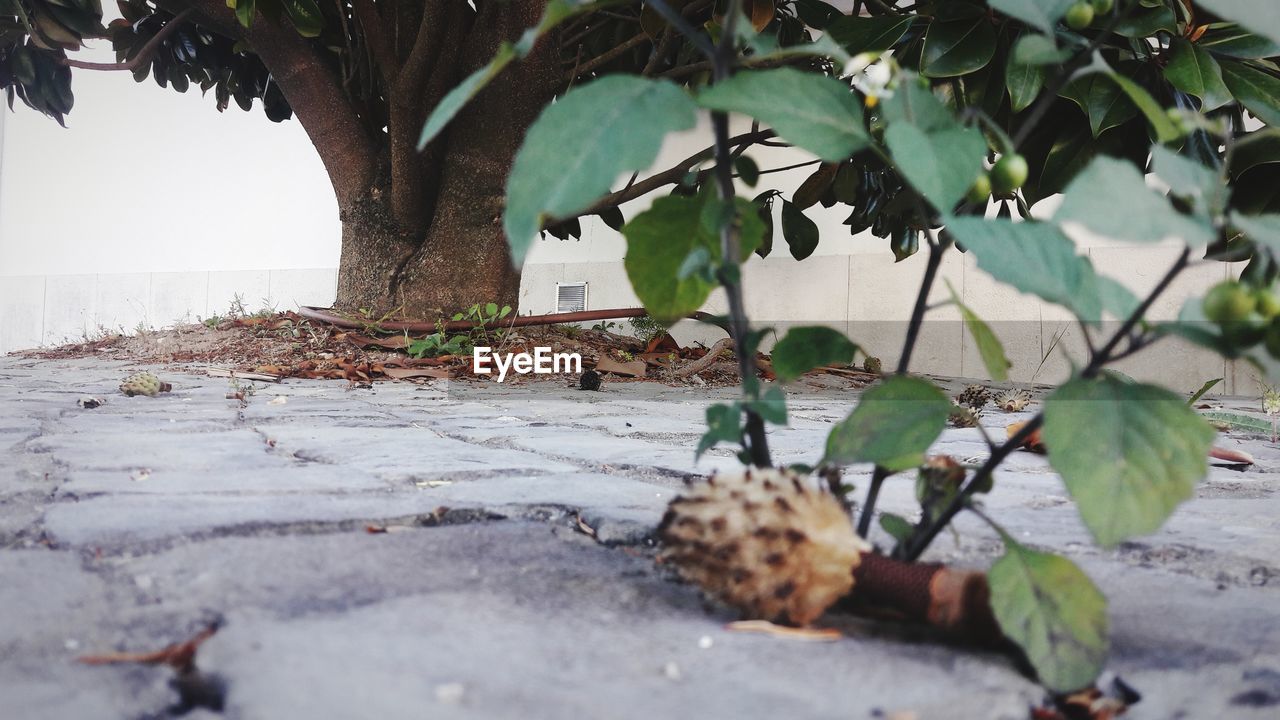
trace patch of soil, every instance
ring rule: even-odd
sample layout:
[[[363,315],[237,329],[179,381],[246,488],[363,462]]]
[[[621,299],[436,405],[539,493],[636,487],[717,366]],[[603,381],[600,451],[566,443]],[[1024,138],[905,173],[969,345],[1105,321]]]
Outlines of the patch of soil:
[[[226,319],[216,324],[190,324],[132,335],[112,335],[86,342],[28,351],[22,356],[49,359],[92,357],[197,369],[215,368],[242,373],[256,373],[278,377],[345,379],[353,383],[400,379],[421,382],[440,377],[481,380],[495,376],[475,375],[471,354],[414,357],[408,351],[421,336],[382,332],[372,323],[359,331],[341,329],[288,312]],[[555,353],[580,353],[584,370],[597,367],[602,360],[645,367],[643,378],[609,373],[608,382],[656,381],[675,386],[718,387],[738,384],[737,362],[731,350],[724,351],[708,363],[700,363],[709,352],[703,346],[681,347],[667,335],[646,343],[635,337],[569,325],[501,329],[478,329],[470,333],[473,343],[492,346],[495,353],[530,352],[536,347],[548,347]],[[840,379],[847,384],[865,384],[875,376],[843,369]],[[760,355],[761,378],[773,379],[767,356]],[[507,383],[518,383],[529,377],[510,374]],[[681,374],[695,363],[707,366],[693,373]]]

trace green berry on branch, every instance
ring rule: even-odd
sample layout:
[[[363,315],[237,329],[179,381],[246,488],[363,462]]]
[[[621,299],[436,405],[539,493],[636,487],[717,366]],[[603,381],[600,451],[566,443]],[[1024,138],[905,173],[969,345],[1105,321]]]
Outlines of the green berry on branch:
[[[1081,30],[1086,28],[1092,24],[1095,14],[1095,10],[1092,3],[1082,0],[1074,4],[1066,11],[1065,20],[1066,24],[1073,30]]]
[[[1091,5],[1095,15],[1102,15],[1111,12],[1114,6],[1114,0],[1091,0]]]
[[[1255,289],[1254,296],[1256,303],[1256,311],[1265,319],[1270,320],[1280,315],[1280,297],[1277,297],[1270,289]]]
[[[990,198],[992,187],[990,179],[986,173],[982,173],[977,178],[968,193],[966,199],[971,203],[975,204],[986,203]]]
[[[1256,300],[1247,288],[1237,281],[1223,281],[1212,287],[1203,300],[1203,310],[1206,317],[1215,323],[1231,323],[1246,320],[1256,307]]]
[[[1018,189],[1026,182],[1029,174],[1029,168],[1027,162],[1023,156],[1016,154],[1006,154],[992,167],[989,177],[991,187],[997,193],[1008,193]]]

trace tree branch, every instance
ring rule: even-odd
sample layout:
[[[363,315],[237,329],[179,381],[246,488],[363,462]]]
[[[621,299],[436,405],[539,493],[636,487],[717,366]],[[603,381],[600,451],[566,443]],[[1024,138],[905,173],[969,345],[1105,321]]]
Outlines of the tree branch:
[[[383,20],[371,0],[352,0],[352,9],[363,33],[365,44],[369,47],[375,63],[378,67],[386,86],[390,87],[394,82],[400,68],[393,46],[384,33]]]
[[[151,62],[152,55],[160,48],[166,39],[180,28],[183,22],[196,13],[195,8],[188,8],[178,13],[158,32],[143,46],[135,57],[123,63],[102,63],[76,60],[64,57],[59,58],[59,64],[69,67],[97,71],[132,71],[143,64]]]
[[[628,40],[593,58],[570,73],[565,78],[565,82],[573,82],[577,77],[589,74],[595,70],[639,46],[647,42],[651,42],[647,34],[642,31]]]

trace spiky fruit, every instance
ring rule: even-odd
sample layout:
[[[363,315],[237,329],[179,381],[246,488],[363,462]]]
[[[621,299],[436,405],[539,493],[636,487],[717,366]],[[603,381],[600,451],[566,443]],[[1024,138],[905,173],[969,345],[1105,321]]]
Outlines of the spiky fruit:
[[[807,626],[854,587],[853,572],[871,545],[853,533],[850,519],[837,498],[793,471],[782,469],[750,469],[743,472],[718,474],[672,501],[658,531],[664,545],[663,560],[674,565],[683,577],[750,617]]]
[[[170,383],[160,381],[153,373],[143,371],[129,376],[120,384],[120,391],[127,396],[145,395],[153,397],[162,392],[169,392],[172,388]]]
[[[996,399],[996,405],[1002,410],[1006,412],[1019,412],[1025,409],[1031,403],[1031,397],[1029,393],[1024,390],[1010,390],[1003,393]]]
[[[968,406],[953,401],[953,407],[948,419],[949,423],[953,426],[959,428],[969,428],[978,426],[981,413],[981,409]]]
[[[980,384],[972,384],[965,387],[963,391],[956,397],[956,401],[963,406],[974,409],[980,409],[986,405],[991,399],[991,390]]]
[[[869,356],[865,358],[863,365],[863,371],[877,375],[882,373],[882,363],[879,357]]]

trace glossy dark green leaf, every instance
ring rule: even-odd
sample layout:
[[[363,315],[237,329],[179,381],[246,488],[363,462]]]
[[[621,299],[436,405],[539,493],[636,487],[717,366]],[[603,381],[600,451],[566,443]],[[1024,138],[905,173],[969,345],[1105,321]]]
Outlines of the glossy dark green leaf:
[[[734,168],[740,180],[750,187],[754,187],[757,183],[759,179],[759,169],[757,164],[748,156],[742,155],[734,159]]]
[[[1012,111],[1016,113],[1030,106],[1039,94],[1043,87],[1047,71],[1042,65],[1016,63],[1012,54],[1007,64],[1005,72],[1006,84],[1009,94]]]
[[[883,15],[879,16],[848,16],[842,15],[827,28],[827,33],[851,54],[855,55],[864,52],[881,52],[892,48],[906,33],[914,19],[910,16]]]
[[[1197,42],[1198,46],[1218,56],[1241,59],[1260,59],[1280,56],[1280,43],[1249,32],[1235,25],[1210,29]]]
[[[816,368],[831,364],[846,365],[852,362],[858,349],[844,334],[829,327],[818,326],[794,327],[774,346],[771,358],[774,371],[780,381],[789,382]]]
[[[1267,124],[1273,126],[1280,126],[1280,80],[1266,73],[1239,62],[1225,60],[1219,63],[1225,84],[1235,98],[1251,113]]]
[[[1207,456],[1216,433],[1176,394],[1155,386],[1124,381],[1108,374],[1098,378],[1073,380],[1061,386],[1045,400],[1043,436],[1051,465],[1061,474],[1086,526],[1099,543],[1109,548],[1126,539],[1155,532],[1181,502],[1191,497],[1196,483],[1207,473]]]
[[[1164,70],[1165,76],[1174,87],[1201,100],[1203,110],[1207,112],[1231,102],[1232,96],[1223,80],[1221,69],[1210,53],[1182,38],[1174,38],[1170,47],[1171,56]]]
[[[241,25],[247,28],[251,28],[254,15],[256,11],[256,0],[234,0],[234,11],[237,19]]]
[[[1177,32],[1177,24],[1172,10],[1167,5],[1153,8],[1139,10],[1120,20],[1115,29],[1116,34],[1130,38],[1148,38],[1160,32],[1173,34]]]
[[[1148,90],[1121,72],[1113,72],[1110,77],[1128,96],[1144,115],[1155,134],[1156,141],[1162,143],[1170,142],[1181,137],[1181,133],[1171,120],[1163,107],[1153,98]]]
[[[280,0],[298,33],[305,37],[316,37],[320,35],[324,25],[323,16],[315,0]]]
[[[782,200],[781,218],[783,235],[788,245],[791,254],[795,260],[802,260],[810,256],[817,247],[819,240],[819,230],[815,222],[806,216],[803,211],[790,202]]]
[[[1245,135],[1237,140],[1228,165],[1229,176],[1235,180],[1252,168],[1262,165],[1280,163],[1280,129],[1272,128],[1266,128]]]
[[[1071,56],[1071,50],[1057,47],[1053,39],[1039,34],[1029,33],[1020,37],[1015,45],[1011,56],[1012,62],[1024,65],[1054,65],[1062,63]]]
[[[769,125],[784,139],[830,162],[839,162],[869,144],[869,137],[864,127],[862,105],[847,85],[831,77],[802,72],[790,67],[768,70],[744,71],[703,91],[698,97],[699,104],[710,109],[743,113]]]
[[[696,120],[695,106],[682,89],[671,83],[630,76],[611,75],[573,89],[547,107],[527,132],[508,179],[504,225],[514,262],[518,268],[545,220],[572,216],[590,207],[621,173],[643,169],[652,164],[668,132],[691,128]]]
[[[1094,73],[1074,80],[1064,87],[1060,94],[1075,103],[1087,115],[1092,134],[1096,138],[1108,129],[1119,125],[1137,115],[1139,111],[1127,95],[1111,77],[1102,73]]]
[[[952,403],[943,392],[927,380],[909,376],[893,376],[864,392],[858,404],[849,416],[834,427],[828,437],[824,461],[842,464],[861,462],[874,463],[894,472],[916,467],[923,461],[924,454],[941,433],[952,408]]]
[[[984,14],[975,17],[948,21],[935,20],[927,30],[922,51],[920,72],[929,77],[952,77],[976,71],[990,62],[995,52],[997,37],[995,27]]]
[[[1023,547],[1002,531],[1006,552],[989,570],[991,608],[1004,634],[1021,648],[1045,687],[1054,692],[1065,693],[1089,686],[1102,671],[1108,652],[1108,619],[1106,599],[1087,575],[1067,558]]]
[[[1077,255],[1074,244],[1055,226],[1042,222],[1016,222],[965,217],[950,219],[947,230],[976,258],[978,267],[996,279],[1024,292],[1032,293],[1047,301],[1064,306],[1085,322],[1097,322],[1101,315],[1101,302],[1096,273],[1088,259]]]

